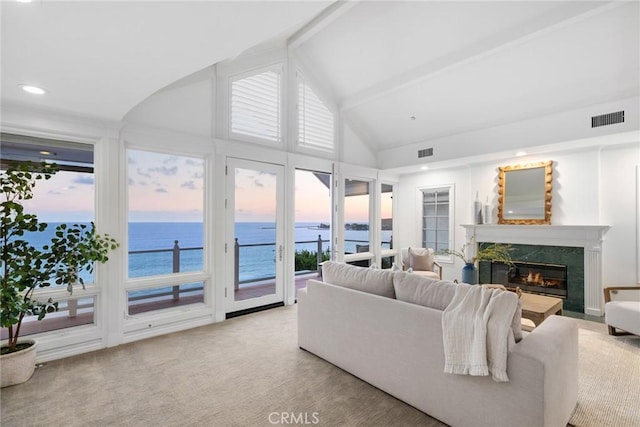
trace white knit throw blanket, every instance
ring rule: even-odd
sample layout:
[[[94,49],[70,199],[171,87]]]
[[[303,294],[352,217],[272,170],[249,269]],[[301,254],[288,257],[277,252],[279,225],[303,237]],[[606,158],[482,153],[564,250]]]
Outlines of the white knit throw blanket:
[[[444,351],[445,357],[444,373],[478,376],[487,376],[490,372],[494,381],[499,382],[508,382],[507,369],[507,356],[509,344],[509,340],[513,340],[513,333],[511,329],[511,322],[517,307],[518,300],[515,293],[496,289],[490,289],[482,286],[461,284],[457,286],[453,300],[444,310],[442,318]]]

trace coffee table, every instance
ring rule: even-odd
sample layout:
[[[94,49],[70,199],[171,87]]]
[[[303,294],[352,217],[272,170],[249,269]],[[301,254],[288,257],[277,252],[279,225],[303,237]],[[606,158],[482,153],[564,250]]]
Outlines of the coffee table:
[[[563,299],[558,298],[527,293],[523,292],[521,296],[522,308],[522,317],[530,320],[537,326],[545,320],[548,316],[555,314],[561,315],[563,308]]]

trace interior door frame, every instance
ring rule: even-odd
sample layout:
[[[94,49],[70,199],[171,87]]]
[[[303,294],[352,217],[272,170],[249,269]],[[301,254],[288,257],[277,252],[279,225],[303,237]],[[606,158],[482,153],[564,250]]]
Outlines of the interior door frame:
[[[225,313],[230,313],[278,303],[284,303],[285,261],[284,249],[285,235],[285,203],[276,203],[275,280],[275,293],[259,297],[239,301],[235,301],[234,293],[235,271],[234,247],[235,243],[235,169],[239,168],[274,173],[276,177],[276,200],[281,201],[285,199],[285,165],[231,157],[226,157],[225,220],[226,225],[225,240]]]

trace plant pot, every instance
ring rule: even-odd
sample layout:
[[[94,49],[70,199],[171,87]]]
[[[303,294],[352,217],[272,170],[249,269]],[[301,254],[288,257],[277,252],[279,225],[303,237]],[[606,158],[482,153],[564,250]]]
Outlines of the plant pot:
[[[462,270],[462,282],[473,285],[477,284],[477,269],[474,263],[466,263]]]
[[[0,363],[2,367],[1,372],[1,379],[0,384],[2,388],[22,383],[30,379],[34,372],[35,368],[35,363],[37,343],[33,340],[21,340],[17,344],[28,343],[32,343],[29,347],[16,352],[4,354],[0,356]]]

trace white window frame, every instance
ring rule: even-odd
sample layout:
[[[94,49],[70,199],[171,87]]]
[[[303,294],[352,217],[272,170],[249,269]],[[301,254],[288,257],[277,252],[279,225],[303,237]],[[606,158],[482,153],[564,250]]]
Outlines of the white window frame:
[[[382,249],[382,226],[381,222],[382,218],[382,185],[388,185],[392,187],[392,232],[396,229],[396,222],[395,218],[397,213],[396,204],[395,200],[398,198],[394,197],[397,193],[397,186],[395,183],[389,182],[385,180],[381,180],[379,183],[379,201],[378,205],[380,210],[379,226],[380,246],[380,267],[382,267],[382,258],[394,257],[398,254],[398,250],[394,248],[388,249]],[[393,239],[393,233],[392,236]]]
[[[170,331],[177,331],[192,327],[210,324],[212,316],[220,321],[223,315],[218,313],[219,294],[215,285],[213,264],[215,247],[210,242],[215,242],[215,236],[213,216],[215,195],[217,190],[214,174],[214,165],[215,146],[209,139],[131,126],[121,136],[120,162],[124,166],[121,181],[123,205],[120,211],[123,237],[120,243],[123,250],[122,269],[121,276],[124,284],[118,293],[119,306],[122,313],[120,343],[132,342],[141,339],[165,334]],[[127,156],[128,150],[136,150],[171,155],[200,158],[204,161],[204,180],[205,184],[203,213],[204,231],[204,271],[173,273],[165,275],[136,278],[128,278],[128,250],[129,246],[127,228],[129,213],[127,183],[128,179]],[[204,282],[204,303],[197,303],[134,314],[128,314],[127,291],[184,284],[193,282]],[[176,138],[180,138],[180,145],[176,146]]]
[[[341,200],[342,216],[339,226],[342,236],[340,240],[342,245],[338,256],[342,256],[344,262],[350,262],[368,260],[375,263],[375,253],[377,252],[376,243],[379,239],[376,238],[377,234],[376,218],[380,217],[375,214],[377,207],[377,203],[376,190],[377,180],[371,177],[355,176],[347,174],[342,176],[340,185],[342,186]],[[346,245],[345,240],[345,226],[347,222],[344,217],[345,212],[346,184],[346,180],[354,180],[368,183],[369,208],[368,213],[368,223],[369,227],[368,234],[368,239],[369,251],[350,254],[346,254],[345,249]]]
[[[449,193],[449,213],[448,248],[451,249],[455,249],[454,242],[454,232],[455,192],[455,188],[454,184],[442,184],[444,185],[439,185],[420,187],[417,190],[417,206],[419,207],[418,224],[418,228],[420,236],[420,244],[424,246],[424,211],[423,196],[425,192],[444,189],[448,189]],[[436,255],[435,260],[448,263],[454,263],[454,259],[453,255]],[[433,247],[434,251],[437,249]]]
[[[285,134],[285,93],[284,89],[286,80],[283,63],[278,63],[269,66],[257,68],[230,75],[227,77],[227,109],[228,113],[227,118],[227,126],[229,139],[260,144],[277,148],[284,148]],[[278,105],[279,109],[278,116],[278,138],[276,141],[266,138],[234,132],[233,127],[232,102],[233,97],[232,88],[233,82],[261,74],[267,72],[273,72],[277,74],[279,79],[278,89],[279,93],[279,100]]]

